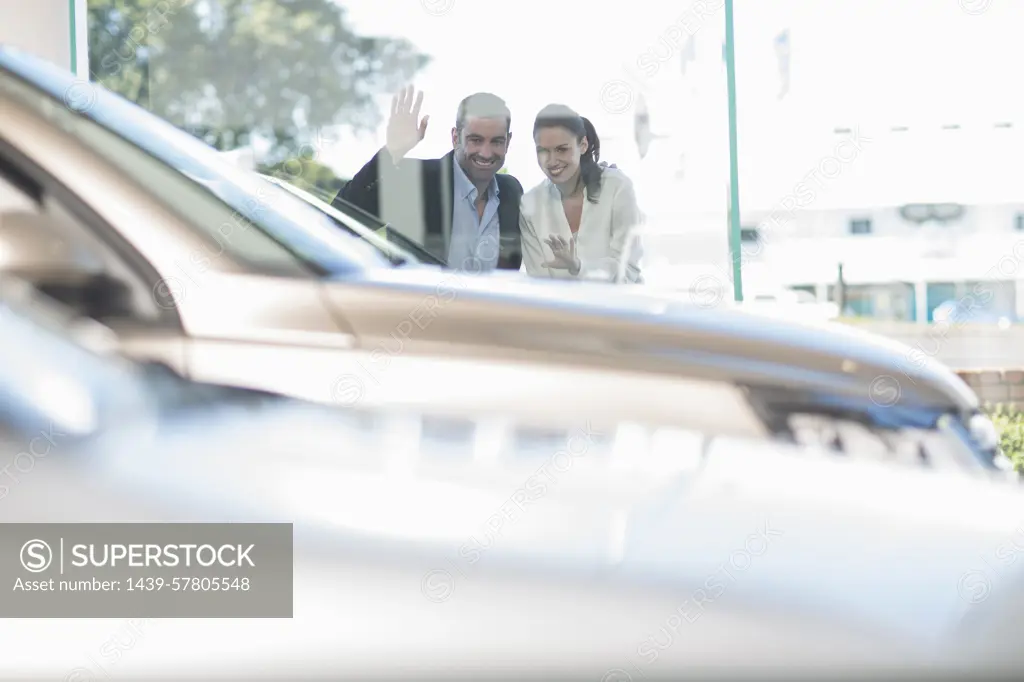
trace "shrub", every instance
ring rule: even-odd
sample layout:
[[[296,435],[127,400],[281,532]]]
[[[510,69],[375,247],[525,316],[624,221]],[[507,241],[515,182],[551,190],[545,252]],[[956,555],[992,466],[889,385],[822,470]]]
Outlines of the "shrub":
[[[1000,447],[1002,451],[1010,460],[1018,472],[1024,472],[1024,411],[1012,405],[998,404],[991,406],[987,406],[986,410],[992,419],[995,426],[1000,435]]]

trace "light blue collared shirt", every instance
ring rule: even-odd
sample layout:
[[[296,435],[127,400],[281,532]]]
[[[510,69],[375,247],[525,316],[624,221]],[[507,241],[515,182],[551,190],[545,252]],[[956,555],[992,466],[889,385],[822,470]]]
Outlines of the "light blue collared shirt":
[[[452,269],[473,272],[494,270],[498,261],[500,238],[498,214],[499,192],[497,180],[493,178],[487,190],[487,202],[481,219],[476,208],[478,191],[456,160],[454,166],[452,225],[447,262]]]

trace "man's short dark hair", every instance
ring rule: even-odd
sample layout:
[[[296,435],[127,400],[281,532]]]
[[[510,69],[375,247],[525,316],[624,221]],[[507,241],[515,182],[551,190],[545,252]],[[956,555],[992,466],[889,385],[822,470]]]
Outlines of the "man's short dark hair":
[[[507,133],[510,133],[511,123],[511,113],[504,100],[491,93],[480,92],[470,95],[461,101],[458,108],[456,123],[456,129],[461,133],[467,119],[472,117],[485,118],[505,118],[507,122]]]

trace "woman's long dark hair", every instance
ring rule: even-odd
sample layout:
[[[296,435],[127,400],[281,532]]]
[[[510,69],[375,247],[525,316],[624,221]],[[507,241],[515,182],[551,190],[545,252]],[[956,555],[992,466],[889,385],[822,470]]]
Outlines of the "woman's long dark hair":
[[[582,181],[587,191],[588,200],[593,203],[597,203],[601,188],[601,180],[603,169],[599,164],[600,154],[600,141],[593,125],[587,118],[581,116],[565,105],[552,104],[543,108],[536,117],[534,127],[534,137],[541,128],[554,127],[562,127],[576,136],[580,142],[585,136],[588,142],[588,149],[580,158],[580,172]]]

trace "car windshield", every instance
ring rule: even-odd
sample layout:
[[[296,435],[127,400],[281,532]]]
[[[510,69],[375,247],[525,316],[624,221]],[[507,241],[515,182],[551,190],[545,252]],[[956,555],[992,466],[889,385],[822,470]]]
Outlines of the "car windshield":
[[[76,81],[67,72],[12,49],[0,50],[0,64],[20,78],[0,77],[3,90],[54,123],[137,180],[150,179],[146,186],[205,238],[216,239],[218,227],[241,216],[259,232],[245,240],[232,240],[233,254],[245,263],[269,270],[293,273],[296,261],[316,275],[334,277],[367,267],[390,265],[378,250],[338,229],[326,215],[254,173],[234,166],[209,146],[185,132],[95,84]],[[165,177],[168,170],[193,182],[153,182],[153,178]],[[62,101],[80,96],[86,101],[82,106],[65,105]],[[217,206],[210,206],[210,199],[218,202],[222,216],[217,216]],[[197,218],[206,209],[206,219]],[[292,260],[291,270],[285,267]]]
[[[339,228],[365,241],[394,263],[399,264],[416,260],[412,254],[406,253],[389,245],[386,238],[371,229],[366,225],[354,220],[352,225],[346,221],[346,216],[335,208],[318,197],[303,189],[295,186],[286,181],[270,176],[263,176],[270,182],[286,190],[325,215]]]
[[[264,176],[271,182],[280,186],[322,212],[340,228],[360,237],[398,265],[412,263],[445,266],[445,262],[429,252],[420,244],[404,235],[393,227],[343,200],[332,200],[316,188],[306,189],[286,180],[270,176]]]

